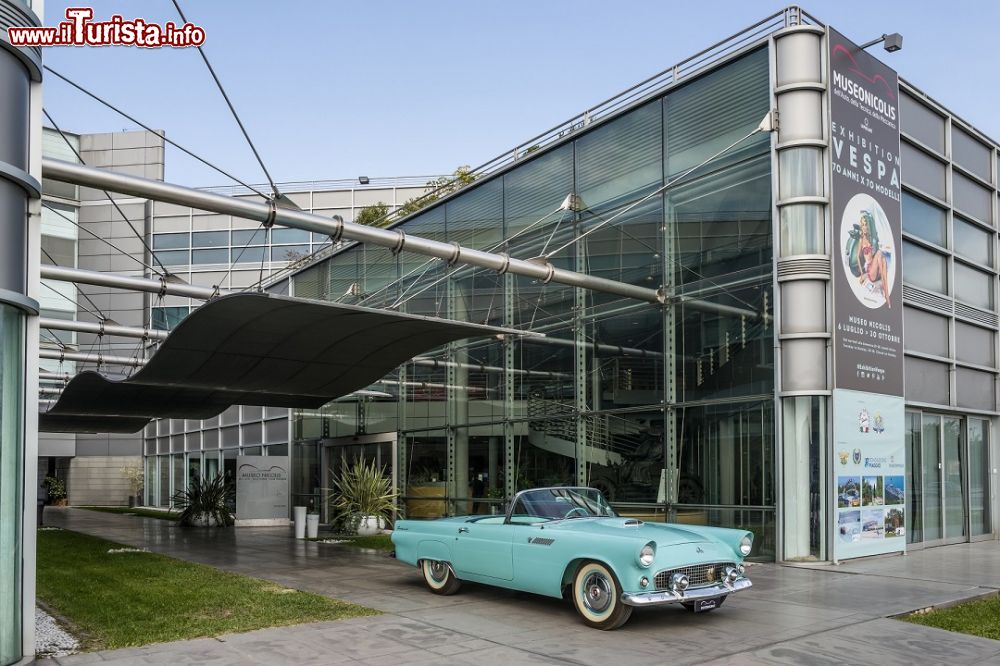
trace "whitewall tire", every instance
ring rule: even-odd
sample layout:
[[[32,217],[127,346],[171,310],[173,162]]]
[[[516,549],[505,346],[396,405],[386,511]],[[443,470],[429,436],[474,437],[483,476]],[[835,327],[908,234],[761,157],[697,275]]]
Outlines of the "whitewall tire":
[[[572,596],[575,607],[584,623],[591,627],[603,630],[610,630],[618,628],[628,620],[633,609],[621,601],[622,589],[612,571],[603,564],[591,561],[582,563],[573,579]]]
[[[461,581],[455,575],[451,568],[447,563],[435,560],[426,559],[421,561],[421,569],[425,583],[431,592],[441,595],[450,595],[456,593],[461,586]]]

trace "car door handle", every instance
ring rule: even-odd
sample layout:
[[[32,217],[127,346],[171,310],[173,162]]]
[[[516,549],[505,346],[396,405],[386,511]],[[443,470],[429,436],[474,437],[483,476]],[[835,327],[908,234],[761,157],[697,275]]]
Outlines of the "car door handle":
[[[469,532],[469,529],[465,527],[461,527],[459,528],[458,529],[458,533],[460,534]]]

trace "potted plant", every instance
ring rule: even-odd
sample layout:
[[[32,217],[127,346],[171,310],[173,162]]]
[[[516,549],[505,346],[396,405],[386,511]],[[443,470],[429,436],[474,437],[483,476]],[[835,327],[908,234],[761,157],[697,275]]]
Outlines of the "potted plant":
[[[64,481],[56,477],[46,477],[44,481],[48,494],[50,503],[55,506],[65,506],[67,503],[66,499],[67,495]]]
[[[129,507],[142,506],[141,494],[144,483],[144,469],[139,465],[125,465],[120,470],[123,475],[128,481],[131,493],[129,497]]]
[[[193,480],[188,489],[177,492],[173,498],[174,507],[181,509],[179,524],[185,526],[230,526],[234,524],[234,517],[230,507],[230,498],[234,491],[234,485],[226,473],[210,480],[198,479]]]
[[[338,515],[344,518],[347,529],[363,536],[373,535],[385,528],[395,506],[394,501],[396,496],[393,491],[391,479],[384,475],[374,461],[369,462],[361,460],[346,470],[336,479],[334,492],[330,497],[333,508]]]

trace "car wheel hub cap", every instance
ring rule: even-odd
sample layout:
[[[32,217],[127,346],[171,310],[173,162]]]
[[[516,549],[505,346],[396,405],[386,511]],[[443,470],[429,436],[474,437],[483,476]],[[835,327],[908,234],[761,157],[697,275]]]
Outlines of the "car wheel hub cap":
[[[591,573],[586,578],[583,585],[584,597],[583,601],[586,607],[593,612],[602,612],[606,610],[611,603],[612,598],[611,587],[608,579],[601,575],[596,573]]]
[[[430,564],[431,573],[432,577],[436,580],[441,580],[445,577],[447,570],[446,566],[439,562],[434,562]]]

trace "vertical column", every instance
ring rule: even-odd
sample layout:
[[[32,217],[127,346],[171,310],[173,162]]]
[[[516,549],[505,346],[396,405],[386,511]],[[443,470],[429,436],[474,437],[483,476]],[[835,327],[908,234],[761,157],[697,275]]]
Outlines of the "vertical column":
[[[678,417],[676,406],[679,398],[677,388],[677,327],[678,321],[675,294],[676,251],[675,230],[666,222],[671,218],[669,207],[669,198],[665,195],[662,203],[664,225],[660,228],[663,238],[663,253],[661,264],[664,285],[667,295],[663,309],[663,338],[664,360],[663,375],[664,395],[663,401],[664,415],[665,460],[661,475],[656,502],[664,504],[665,520],[669,521],[677,496],[677,482],[679,478],[679,466],[678,453],[679,449],[677,421]]]
[[[823,30],[816,26],[797,25],[774,34],[774,97],[780,115],[773,165],[777,214],[774,233],[776,255],[775,288],[779,377],[775,378],[779,413],[788,412],[776,422],[782,425],[779,471],[782,475],[779,507],[781,551],[778,560],[826,559],[821,534],[826,527],[821,478],[817,476],[827,454],[827,431],[810,420],[821,411],[810,408],[816,399],[824,404],[830,395],[829,350],[831,334],[829,323],[831,266],[828,237],[828,183],[825,154],[827,143],[824,118],[825,71],[823,53]]]
[[[516,491],[517,466],[519,462],[515,457],[515,437],[513,420],[515,416],[514,403],[515,380],[514,375],[515,358],[514,347],[516,343],[513,336],[505,336],[504,343],[504,442],[505,498],[509,501]],[[514,327],[514,276],[507,272],[503,277],[504,285],[504,326],[510,328]]]
[[[40,230],[41,90],[40,51],[12,47],[6,40],[8,26],[40,26],[40,20],[22,2],[0,0],[0,91],[5,109],[0,116],[0,665],[11,664],[34,654],[35,555],[37,442],[38,353],[37,296]]]
[[[448,458],[448,473],[447,484],[451,510],[456,514],[463,515],[469,512],[469,503],[464,500],[469,496],[468,433],[469,410],[468,369],[468,350],[466,344],[461,342],[450,343],[448,358],[450,362],[446,369],[448,416],[447,438]],[[466,321],[468,316],[464,286],[454,276],[447,279],[447,312],[450,319]]]

